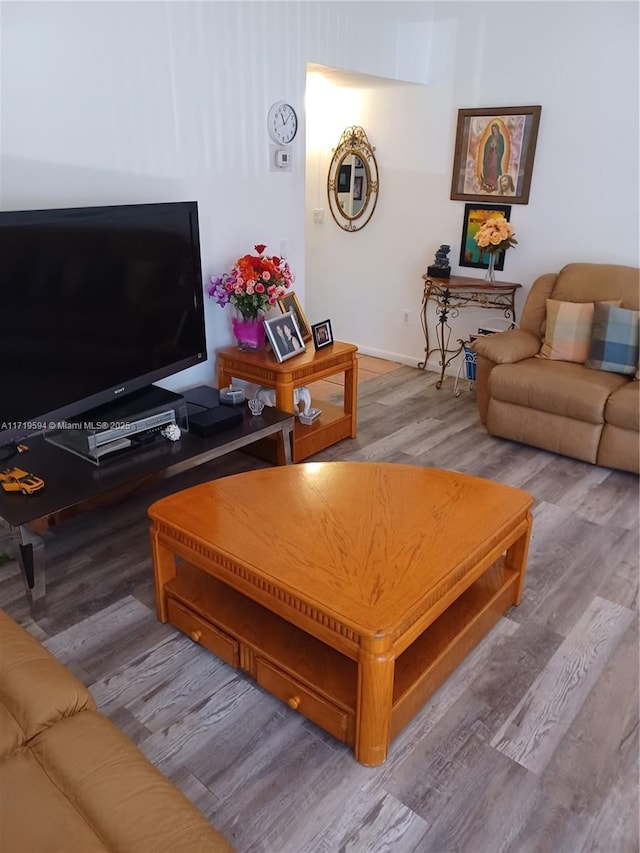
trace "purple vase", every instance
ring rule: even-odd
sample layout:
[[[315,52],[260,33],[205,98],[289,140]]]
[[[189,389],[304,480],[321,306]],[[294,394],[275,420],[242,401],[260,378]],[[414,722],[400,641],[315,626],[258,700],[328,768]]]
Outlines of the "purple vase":
[[[264,323],[261,317],[254,319],[239,318],[233,317],[232,322],[233,331],[238,343],[238,348],[242,351],[258,351],[265,348],[265,336]]]

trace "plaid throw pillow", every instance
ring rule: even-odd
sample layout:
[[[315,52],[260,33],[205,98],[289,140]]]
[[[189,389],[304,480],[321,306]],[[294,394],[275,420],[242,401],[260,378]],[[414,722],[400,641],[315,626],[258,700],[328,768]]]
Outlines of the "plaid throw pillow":
[[[540,353],[541,358],[579,363],[584,363],[588,358],[594,312],[594,302],[581,303],[565,302],[556,300],[546,299],[547,315],[544,341]]]
[[[585,367],[633,376],[638,367],[639,349],[640,312],[597,303],[595,308],[591,343]]]

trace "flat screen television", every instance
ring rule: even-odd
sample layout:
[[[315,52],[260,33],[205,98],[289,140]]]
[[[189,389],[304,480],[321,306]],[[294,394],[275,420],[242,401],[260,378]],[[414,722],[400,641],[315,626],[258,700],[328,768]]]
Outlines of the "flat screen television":
[[[207,359],[197,201],[28,211],[0,211],[0,449],[70,418],[128,395]]]

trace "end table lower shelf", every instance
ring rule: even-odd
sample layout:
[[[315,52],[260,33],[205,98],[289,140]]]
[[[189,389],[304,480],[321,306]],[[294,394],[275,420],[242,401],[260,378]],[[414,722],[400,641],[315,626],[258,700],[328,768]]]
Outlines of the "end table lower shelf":
[[[279,364],[271,351],[245,352],[231,346],[218,351],[218,384],[220,388],[231,385],[233,378],[276,389],[276,405],[280,410],[295,413],[294,392],[297,388],[340,373],[344,373],[344,397],[342,406],[322,401],[312,401],[312,405],[322,410],[320,417],[310,425],[301,424],[296,418],[292,439],[292,457],[294,462],[299,462],[347,437],[356,438],[357,400],[357,347],[353,344],[335,341],[332,345],[316,352],[309,350]],[[253,446],[252,451],[264,458],[282,464],[282,449],[276,442],[267,440]]]

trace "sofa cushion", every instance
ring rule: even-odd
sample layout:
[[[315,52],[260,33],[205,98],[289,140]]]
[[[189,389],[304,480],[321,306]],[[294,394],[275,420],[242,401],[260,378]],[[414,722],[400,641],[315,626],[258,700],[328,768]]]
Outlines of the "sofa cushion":
[[[592,335],[586,367],[597,370],[602,370],[631,376],[637,370],[639,346],[639,312],[600,303],[595,305]]]
[[[200,813],[144,756],[109,720],[94,711],[85,711],[56,723],[33,740],[29,749],[19,751],[0,767],[0,801],[2,805],[2,849],[15,853],[31,851],[75,851],[85,853],[104,850],[125,853],[193,853],[199,851],[230,853],[233,849],[217,831],[205,821]],[[31,810],[36,819],[28,820]]]
[[[57,721],[88,708],[95,709],[95,704],[88,690],[34,638],[16,624],[7,614],[0,610],[0,695],[0,705],[3,709],[1,721],[12,718],[21,732],[20,745],[27,743],[39,733]],[[3,730],[0,742],[3,753],[15,737],[15,731],[12,723],[11,729]]]
[[[640,310],[640,272],[638,268],[619,265],[576,263],[566,265],[558,274],[550,298],[562,301],[598,301],[621,300],[622,307],[636,310]]]
[[[547,298],[547,316],[543,343],[540,352],[540,358],[584,364],[588,356],[594,313],[594,302],[565,302]]]
[[[629,381],[609,397],[605,410],[605,422],[619,427],[637,432],[640,431],[640,384],[636,381]]]
[[[580,421],[595,424],[603,424],[605,405],[610,395],[630,381],[621,375],[605,372],[589,370],[582,365],[565,362],[552,361],[534,357],[515,364],[501,364],[492,369],[489,379],[490,395],[496,399],[543,412],[550,412]]]
[[[0,762],[3,761],[14,752],[24,745],[25,742],[24,731],[7,707],[0,700]]]
[[[0,766],[0,808],[1,822],[0,839],[1,849],[15,853],[26,853],[30,851],[63,851],[71,853],[106,853],[110,849],[94,830],[74,804],[50,779],[46,767],[42,766],[28,748],[16,752]]]

